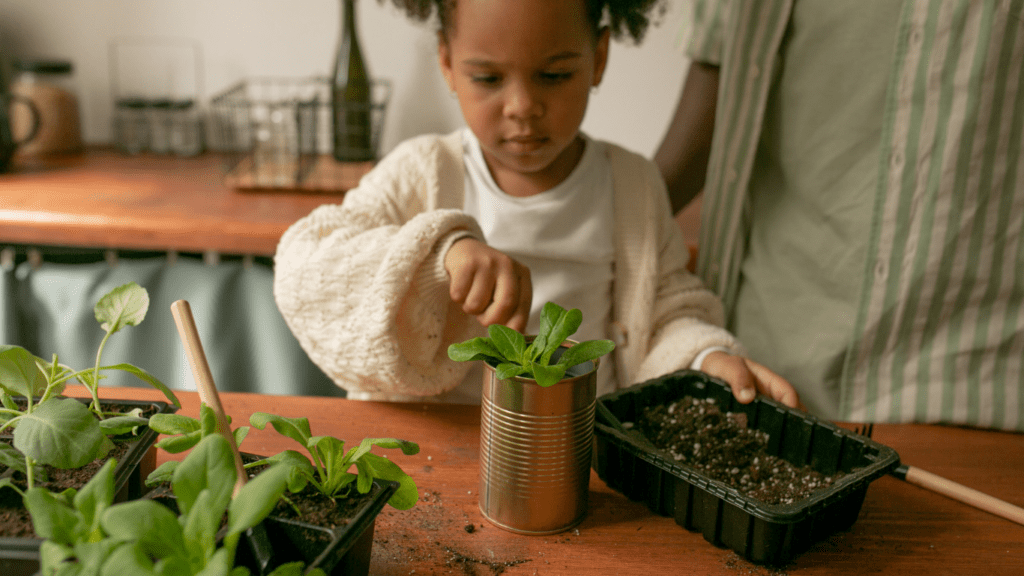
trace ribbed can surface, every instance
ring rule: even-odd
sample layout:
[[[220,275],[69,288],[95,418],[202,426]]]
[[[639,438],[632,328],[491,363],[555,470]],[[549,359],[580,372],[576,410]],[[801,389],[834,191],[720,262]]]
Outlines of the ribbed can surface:
[[[591,462],[598,360],[585,374],[565,379],[549,388],[540,387],[532,379],[518,378],[499,380],[493,368],[485,364],[481,409],[480,480],[480,508],[486,519],[504,529],[524,534],[549,534],[564,531],[578,524],[586,514]]]

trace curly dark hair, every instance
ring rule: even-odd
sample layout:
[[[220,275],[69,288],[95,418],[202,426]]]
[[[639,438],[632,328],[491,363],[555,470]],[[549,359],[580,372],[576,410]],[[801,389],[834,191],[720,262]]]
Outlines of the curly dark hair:
[[[596,39],[602,26],[607,25],[613,38],[619,39],[627,34],[636,44],[640,43],[652,21],[652,11],[656,11],[658,17],[665,12],[664,0],[584,0],[586,6],[587,18],[591,25]],[[408,16],[423,23],[436,13],[439,30],[446,38],[454,23],[452,19],[457,0],[391,0],[392,4],[405,11]],[[377,0],[382,4],[387,0]]]

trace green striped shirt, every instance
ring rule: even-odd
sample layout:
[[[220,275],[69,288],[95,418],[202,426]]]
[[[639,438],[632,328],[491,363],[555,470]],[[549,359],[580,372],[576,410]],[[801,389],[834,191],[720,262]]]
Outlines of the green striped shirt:
[[[888,78],[878,150],[877,173],[860,296],[839,378],[839,404],[833,413],[846,420],[945,422],[1024,431],[1024,232],[1024,61],[1024,0],[904,0],[890,61],[880,62]],[[793,6],[793,0],[738,0],[731,2],[697,1],[688,49],[693,59],[721,65],[716,126],[705,191],[697,272],[723,297],[729,314],[734,309],[752,216],[748,192],[772,79]]]

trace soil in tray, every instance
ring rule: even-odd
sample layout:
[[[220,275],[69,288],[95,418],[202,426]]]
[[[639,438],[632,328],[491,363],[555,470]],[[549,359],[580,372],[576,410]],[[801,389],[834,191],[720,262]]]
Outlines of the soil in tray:
[[[42,482],[37,480],[35,486],[47,488],[52,492],[58,493],[68,488],[80,489],[96,474],[108,458],[113,457],[119,459],[132,447],[130,442],[116,442],[114,447],[105,458],[98,459],[83,467],[74,469],[62,469],[44,466],[48,480]],[[36,538],[28,511],[23,507],[21,495],[14,490],[0,488],[0,537]],[[13,477],[14,482],[22,491],[27,487],[25,475],[17,471]],[[7,469],[0,465],[0,474]],[[5,443],[10,443],[10,439],[2,439]]]
[[[107,459],[112,457],[120,461],[123,455],[127,453],[133,443],[115,439],[115,446],[104,458],[98,459],[83,467],[75,469],[62,469],[45,466],[48,481],[42,482],[37,480],[36,485],[46,488],[53,492],[58,493],[68,488],[80,489],[97,473]],[[28,511],[24,508],[20,494],[10,489],[0,489],[0,537],[29,538],[36,538]],[[104,412],[126,413],[138,406],[101,402]],[[22,491],[27,487],[25,476],[17,471],[12,478]],[[152,407],[144,407],[143,416],[148,417],[158,411]],[[16,399],[16,403],[23,409],[25,399]],[[0,441],[11,445],[11,440],[8,436]],[[8,469],[0,464],[0,475]],[[124,439],[131,439],[132,435],[125,435]]]
[[[658,448],[666,451],[676,461],[696,469],[709,478],[720,481],[734,488],[742,494],[770,504],[791,504],[829,486],[842,476],[842,472],[827,477],[807,466],[798,467],[767,452],[768,433],[747,427],[745,414],[723,412],[713,399],[699,399],[687,396],[673,403],[646,408],[636,424],[637,429]]]

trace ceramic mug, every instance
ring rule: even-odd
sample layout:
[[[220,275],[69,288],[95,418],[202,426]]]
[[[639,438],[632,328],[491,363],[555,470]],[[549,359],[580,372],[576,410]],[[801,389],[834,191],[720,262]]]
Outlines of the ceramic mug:
[[[0,172],[6,172],[9,167],[11,158],[18,147],[32,140],[39,131],[40,123],[40,117],[38,109],[31,100],[19,95],[3,92],[0,96]],[[10,118],[11,107],[15,105],[26,106],[31,116],[30,130],[22,139],[16,140],[12,134]]]

